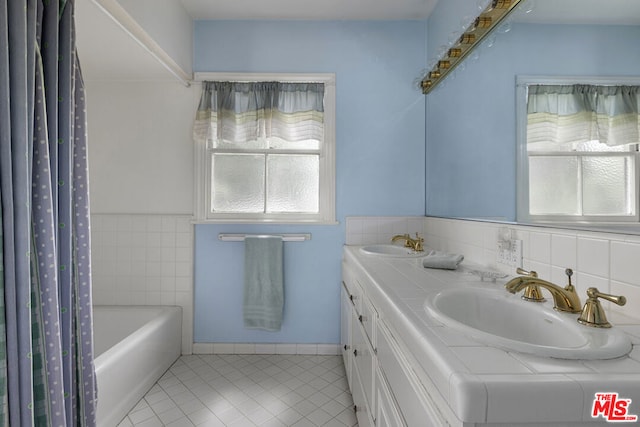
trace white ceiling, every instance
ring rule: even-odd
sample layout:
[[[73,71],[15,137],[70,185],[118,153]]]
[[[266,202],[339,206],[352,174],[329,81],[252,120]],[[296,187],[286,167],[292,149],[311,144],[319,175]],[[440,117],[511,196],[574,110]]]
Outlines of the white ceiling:
[[[430,15],[438,0],[270,0],[266,7],[267,0],[169,0],[178,2],[194,20],[242,20],[265,19],[310,20],[402,20],[425,19]],[[96,5],[93,0],[76,0],[76,20],[78,49],[85,79],[92,80],[173,79],[172,75],[154,58]],[[640,25],[640,0],[527,0],[533,7],[533,12],[528,14],[517,12],[517,21],[544,23],[584,23],[629,24]]]
[[[430,14],[438,0],[287,0],[270,0],[267,5],[265,0],[180,0],[184,8],[194,19],[203,20],[246,20],[263,19],[272,20],[276,19],[287,20],[419,20],[426,19]]]
[[[528,0],[529,5],[525,1],[515,19],[520,22],[555,24],[590,24],[613,25],[640,25],[640,0]],[[522,9],[527,9],[530,4],[531,13],[522,13]]]
[[[196,20],[247,20],[260,19],[323,20],[401,20],[426,19],[430,14],[439,0],[271,0],[265,5],[266,0],[174,0],[180,2],[191,17]],[[608,24],[625,25],[640,24],[640,0],[526,0],[519,8],[530,8],[532,12],[525,15],[520,20],[529,22],[571,24]],[[490,0],[465,0],[480,3]]]

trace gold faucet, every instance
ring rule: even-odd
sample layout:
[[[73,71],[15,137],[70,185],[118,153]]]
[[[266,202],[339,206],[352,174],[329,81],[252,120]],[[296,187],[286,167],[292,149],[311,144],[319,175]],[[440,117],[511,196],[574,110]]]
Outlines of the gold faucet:
[[[600,328],[610,328],[611,326],[607,319],[603,308],[598,300],[600,298],[610,301],[621,306],[626,304],[626,298],[623,296],[616,296],[599,292],[597,288],[591,286],[587,291],[588,299],[584,306],[581,314],[577,321],[582,324],[588,326]]]
[[[505,288],[510,292],[514,294],[524,289],[527,293],[527,288],[532,286],[546,289],[552,294],[554,301],[554,309],[561,311],[573,313],[577,313],[581,311],[581,305],[579,297],[574,287],[571,283],[571,276],[574,272],[570,269],[566,269],[565,272],[569,278],[569,282],[567,286],[563,288],[550,282],[544,280],[537,277],[537,273],[533,271],[528,272],[519,268],[517,270],[518,274],[525,274],[525,276],[516,277],[505,284]],[[525,299],[532,300],[525,296]]]
[[[405,242],[404,246],[411,249],[416,252],[423,252],[424,250],[423,244],[425,240],[416,233],[416,239],[411,238],[408,233],[403,235],[396,235],[392,237],[391,241],[393,243],[399,240],[404,240]]]

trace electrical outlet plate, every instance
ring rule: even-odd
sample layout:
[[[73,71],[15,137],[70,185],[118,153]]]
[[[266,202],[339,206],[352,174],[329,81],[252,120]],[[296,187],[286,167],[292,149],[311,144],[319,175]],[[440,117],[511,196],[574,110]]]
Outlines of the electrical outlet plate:
[[[522,267],[522,240],[514,239],[509,240],[502,240],[498,241],[497,246],[497,262],[503,264],[513,267]]]

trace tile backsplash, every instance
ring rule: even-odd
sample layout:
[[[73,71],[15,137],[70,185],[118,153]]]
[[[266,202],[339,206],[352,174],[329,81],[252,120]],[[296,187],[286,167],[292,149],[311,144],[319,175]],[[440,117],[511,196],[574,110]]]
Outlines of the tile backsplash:
[[[436,249],[463,254],[467,261],[498,269],[515,276],[515,268],[497,262],[497,246],[500,234],[507,228],[515,239],[522,240],[523,246],[522,267],[527,270],[535,270],[541,278],[560,284],[566,284],[565,268],[570,268],[575,272],[571,280],[577,288],[583,302],[586,298],[586,288],[595,286],[602,292],[627,296],[627,305],[620,307],[604,300],[603,305],[607,312],[619,312],[635,318],[640,317],[640,236],[533,226],[528,226],[427,217],[424,224],[425,245]]]
[[[93,287],[93,300],[95,305],[181,305],[183,312],[183,354],[190,354],[193,340],[193,229],[190,216],[186,215],[107,214],[92,214],[91,220]]]
[[[360,245],[390,243],[391,238],[395,235],[409,233],[412,237],[417,232],[423,233],[424,227],[425,217],[346,217],[346,245]]]
[[[577,288],[582,301],[586,301],[586,288],[597,287],[601,292],[627,296],[627,304],[621,307],[604,300],[603,305],[607,312],[616,312],[640,319],[640,236],[590,231],[583,231],[555,228],[429,217],[347,217],[346,222],[346,245],[359,245],[389,243],[392,235],[419,232],[425,239],[425,247],[464,255],[465,261],[501,271],[516,276],[515,268],[498,262],[497,244],[506,230],[515,239],[522,240],[522,267],[527,270],[535,270],[541,278],[560,284],[566,284],[565,268],[573,269],[572,282]]]

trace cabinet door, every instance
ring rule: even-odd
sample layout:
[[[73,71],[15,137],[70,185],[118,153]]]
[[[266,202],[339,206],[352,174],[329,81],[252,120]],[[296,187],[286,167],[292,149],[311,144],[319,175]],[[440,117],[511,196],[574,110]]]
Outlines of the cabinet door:
[[[374,354],[369,341],[366,335],[363,327],[356,317],[352,321],[352,335],[353,357],[352,361],[353,365],[352,369],[358,372],[367,404],[374,415],[375,413],[374,384]]]
[[[343,282],[341,293],[341,344],[343,360],[347,378],[350,388],[352,387],[352,376],[351,372],[352,368],[352,350],[351,327],[351,323],[353,307],[350,298],[350,296]]]
[[[383,373],[380,369],[376,369],[376,395],[377,401],[376,408],[376,427],[406,427],[406,424],[400,413]]]
[[[373,306],[367,298],[363,298],[362,305],[362,313],[359,317],[360,322],[362,325],[373,349],[375,349],[377,344],[375,338],[375,328],[377,317],[377,313]]]
[[[362,289],[358,283],[352,270],[347,265],[343,263],[342,267],[343,271],[342,277],[343,283],[347,290],[349,297],[353,304],[358,314],[361,314]]]
[[[353,373],[353,380],[352,395],[354,403],[354,408],[358,422],[358,427],[373,427],[375,424],[373,419],[373,415],[368,404],[367,403],[365,394],[362,386],[362,382],[358,370],[354,368]]]
[[[439,427],[447,424],[421,383],[415,376],[411,367],[402,354],[392,335],[383,322],[379,322],[377,326],[378,349],[377,354],[379,366],[386,378],[405,421],[409,427]]]

